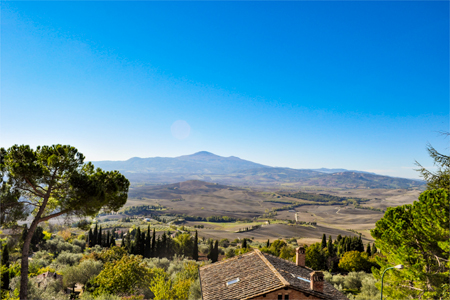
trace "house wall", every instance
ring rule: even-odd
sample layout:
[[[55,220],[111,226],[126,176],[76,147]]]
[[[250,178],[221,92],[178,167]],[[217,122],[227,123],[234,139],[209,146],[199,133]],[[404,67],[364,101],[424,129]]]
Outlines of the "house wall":
[[[283,295],[282,299],[284,300],[285,299],[285,295],[289,295],[289,300],[306,300],[321,299],[311,295],[306,295],[303,293],[299,291],[291,289],[290,289],[285,290],[284,288],[265,294],[265,298],[263,295],[255,297],[250,299],[255,300],[278,300],[278,295]]]

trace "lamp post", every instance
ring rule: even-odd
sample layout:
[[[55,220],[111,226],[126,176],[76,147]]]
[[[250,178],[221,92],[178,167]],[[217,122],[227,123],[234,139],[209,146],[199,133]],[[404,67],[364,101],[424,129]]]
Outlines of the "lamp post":
[[[395,268],[398,269],[403,269],[404,267],[404,266],[400,264],[401,265],[399,265],[385,269],[382,275],[381,282],[381,295],[380,299],[382,300],[383,298],[383,281],[384,275],[387,270]]]

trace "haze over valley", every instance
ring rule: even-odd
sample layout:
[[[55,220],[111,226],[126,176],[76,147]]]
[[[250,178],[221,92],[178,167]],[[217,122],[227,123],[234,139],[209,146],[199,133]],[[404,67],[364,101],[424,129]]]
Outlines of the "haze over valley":
[[[239,186],[247,186],[257,188],[275,188],[296,189],[304,187],[351,188],[399,188],[403,189],[424,187],[424,182],[420,180],[414,180],[384,176],[362,171],[339,169],[298,169],[271,167],[234,157],[223,157],[204,151],[193,154],[172,158],[165,157],[145,158],[136,157],[125,161],[97,161],[93,162],[95,166],[107,170],[117,170],[126,174],[133,184],[162,184],[179,182],[189,180],[199,180]]]
[[[207,218],[217,216],[234,218],[238,223],[233,226],[210,225],[200,231],[208,236],[219,235],[224,238],[231,238],[240,227],[239,220],[255,220],[266,217],[282,221],[295,221],[295,216],[304,222],[317,224],[318,229],[301,227],[295,228],[282,224],[261,227],[251,232],[258,239],[285,237],[297,230],[297,236],[309,243],[317,239],[317,230],[329,234],[349,234],[352,230],[363,233],[365,240],[372,240],[369,231],[381,217],[388,206],[395,206],[414,202],[426,184],[422,181],[384,176],[362,171],[339,169],[298,169],[271,167],[234,157],[223,157],[204,151],[193,154],[176,157],[134,158],[124,161],[97,161],[92,164],[106,170],[119,170],[132,182],[126,207],[138,206],[162,206],[164,210],[152,212],[155,214],[180,216],[186,219],[185,226],[194,226],[199,223],[193,217]]]

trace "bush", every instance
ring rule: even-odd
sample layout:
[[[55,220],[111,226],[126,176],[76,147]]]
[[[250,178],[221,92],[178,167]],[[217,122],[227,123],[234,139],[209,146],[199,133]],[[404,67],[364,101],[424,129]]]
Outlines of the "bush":
[[[75,246],[77,246],[81,248],[81,252],[83,252],[86,247],[86,241],[83,239],[74,239],[72,243]]]
[[[65,241],[62,237],[58,236],[51,240],[49,240],[43,245],[43,249],[48,250],[50,253],[57,254],[63,251],[68,251],[74,253],[82,253],[82,248],[76,245],[74,245]]]
[[[39,300],[46,300],[50,299],[55,300],[69,300],[69,295],[63,294],[63,288],[60,280],[56,280],[51,278],[46,279],[45,284],[40,284],[39,288],[35,278],[31,278],[28,282],[28,299]],[[14,277],[11,281],[10,286],[13,295],[15,290],[20,290],[20,276]]]
[[[137,255],[125,255],[119,260],[105,263],[104,268],[94,280],[94,284],[98,286],[93,293],[98,295],[102,293],[107,293],[119,295],[127,295],[138,294],[147,289],[151,282],[153,270],[148,269],[141,256]]]
[[[167,271],[169,267],[171,262],[166,258],[148,258],[144,259],[144,261],[147,265],[147,267],[152,269],[156,268],[160,268],[164,270],[165,271]]]
[[[76,264],[80,261],[83,256],[82,254],[72,253],[68,251],[64,251],[55,259],[56,264],[61,265],[67,265],[72,266]]]
[[[329,282],[335,286],[340,286],[344,287],[344,284],[345,276],[344,276],[340,274],[332,276],[330,272],[324,271],[324,279]]]
[[[332,276],[329,272],[324,271],[324,279],[334,285],[335,288],[343,292],[355,292],[359,293],[355,296],[348,294],[349,300],[368,300],[377,299],[380,297],[380,293],[376,287],[375,284],[377,281],[372,274],[363,272],[351,272],[346,276],[340,275],[340,274]]]
[[[79,299],[82,300],[122,300],[122,298],[118,296],[109,294],[104,294],[106,293],[100,294],[95,297],[91,294],[87,292],[83,292],[85,293],[81,294]]]
[[[362,283],[361,289],[361,293],[357,295],[354,297],[350,298],[350,300],[366,300],[379,299],[380,297],[380,292],[375,285],[377,281],[372,275],[368,274],[370,276],[367,276],[362,280],[361,285]]]
[[[191,285],[189,291],[189,296],[188,300],[195,300],[202,299],[200,283],[199,279],[196,279]]]
[[[345,288],[350,289],[357,289],[357,290],[361,289],[362,284],[362,280],[368,275],[364,272],[362,271],[360,272],[350,272],[344,279],[344,284]]]
[[[28,269],[29,271],[29,276],[35,276],[39,274],[39,269],[46,267],[47,265],[45,260],[43,260],[39,259],[35,260],[34,259],[29,261]]]
[[[347,271],[354,271],[352,272],[361,271],[367,271],[369,272],[373,264],[370,261],[367,253],[363,252],[355,251],[348,251],[350,252],[345,252],[345,253],[341,259],[338,266],[343,269]]]
[[[39,251],[38,251],[33,254],[33,260],[40,259],[48,261],[49,264],[53,258],[53,255],[47,251],[43,250]]]
[[[209,252],[209,246],[207,245],[202,244],[198,246],[199,251],[203,254],[208,254]]]
[[[82,261],[79,265],[71,267],[66,267],[63,271],[63,278],[64,286],[71,287],[77,283],[85,284],[91,279],[96,276],[101,272],[103,265],[102,261],[97,261],[89,259]]]
[[[32,258],[34,259],[30,261],[30,265],[31,263],[31,262],[40,268],[46,267],[51,264],[51,263],[53,259],[53,255],[44,250],[40,250],[42,251],[35,252]]]
[[[226,252],[225,254],[226,258],[231,258],[235,256],[235,248],[233,247],[229,247]]]
[[[226,248],[229,246],[230,242],[229,240],[225,238],[226,239],[221,239],[219,242],[219,246]]]
[[[127,254],[126,250],[124,248],[115,246],[108,249],[102,248],[91,248],[95,250],[97,250],[84,255],[83,260],[89,259],[98,260],[104,263],[108,262],[112,262],[118,260],[120,260],[123,256]],[[101,251],[96,251],[99,250]]]

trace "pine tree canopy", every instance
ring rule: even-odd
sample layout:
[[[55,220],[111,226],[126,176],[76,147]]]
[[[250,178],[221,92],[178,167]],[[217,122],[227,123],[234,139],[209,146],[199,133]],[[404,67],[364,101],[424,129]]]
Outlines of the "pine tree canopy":
[[[7,150],[0,148],[1,208],[5,207],[9,210],[14,209],[14,205],[18,205],[33,216],[27,235],[24,242],[21,268],[20,299],[27,299],[28,273],[28,261],[27,257],[32,237],[39,223],[62,215],[83,217],[97,215],[101,208],[112,211],[117,211],[126,203],[129,185],[129,181],[117,171],[105,172],[89,163],[84,164],[84,156],[75,148],[68,145],[38,146],[34,151],[29,145],[14,145]],[[18,204],[14,202],[16,195],[25,200]],[[7,220],[12,223],[18,220]],[[5,177],[7,182],[3,183]],[[7,198],[2,195],[9,195]]]
[[[449,235],[449,202],[448,195],[445,189],[424,191],[420,196],[419,200],[410,205],[405,205],[393,208],[388,208],[383,218],[376,223],[376,228],[371,231],[372,236],[376,239],[376,244],[384,256],[377,258],[382,270],[374,270],[374,276],[379,279],[383,270],[394,265],[402,264],[406,267],[402,270],[392,270],[385,275],[385,280],[390,283],[384,287],[385,294],[395,298],[404,298],[408,297],[425,299],[445,297],[449,287],[448,283],[450,263],[448,259],[450,254]]]

